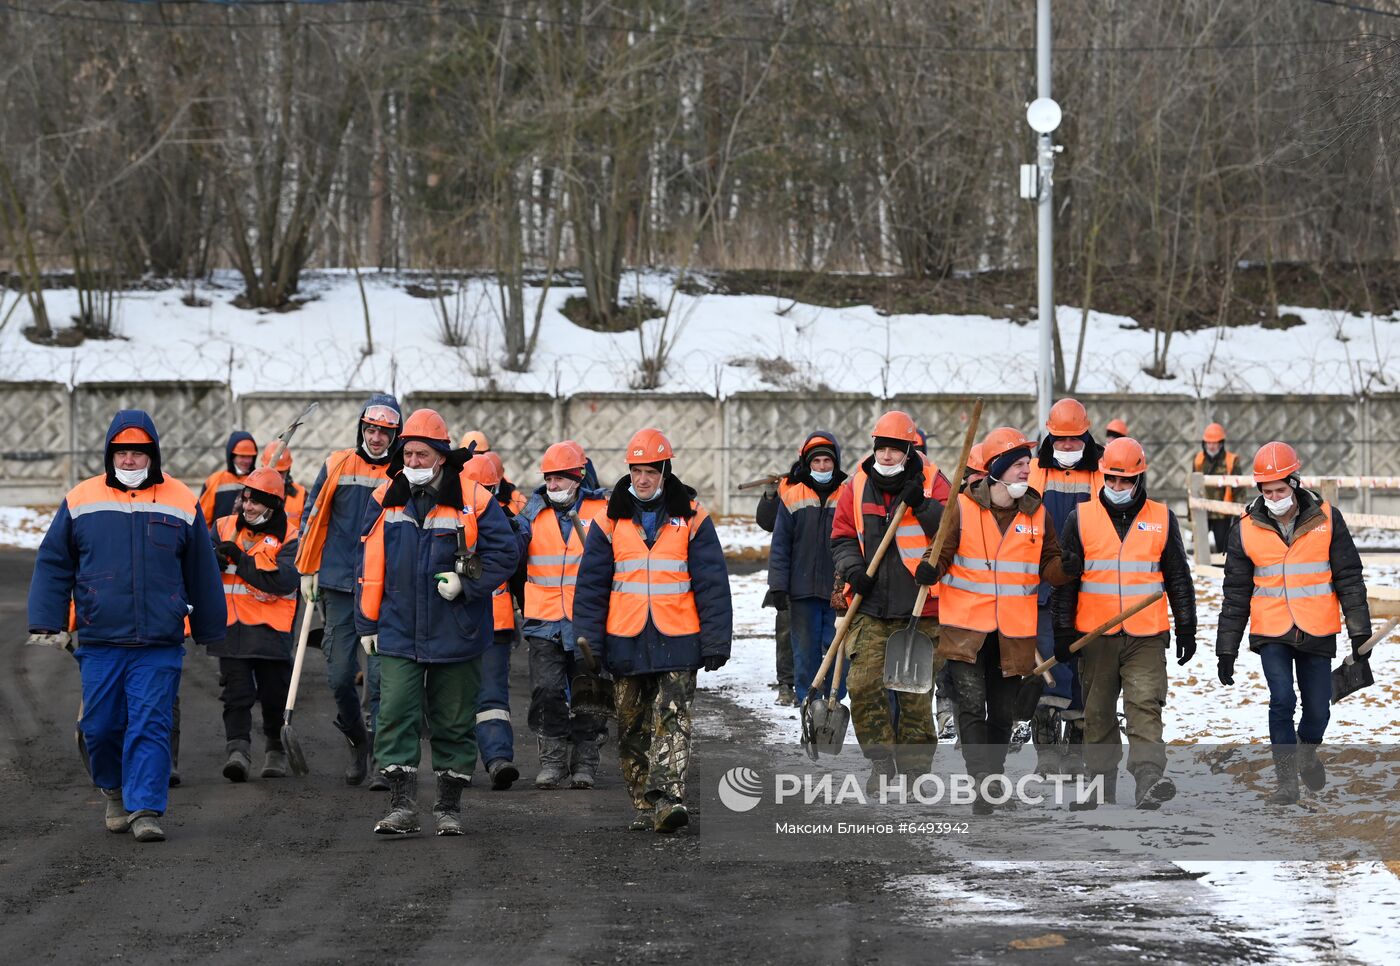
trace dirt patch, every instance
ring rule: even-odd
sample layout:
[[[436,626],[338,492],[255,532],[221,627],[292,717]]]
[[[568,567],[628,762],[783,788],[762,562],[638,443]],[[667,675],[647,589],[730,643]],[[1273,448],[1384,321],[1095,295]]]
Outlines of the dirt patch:
[[[623,299],[615,310],[606,317],[601,317],[591,309],[586,298],[578,295],[567,298],[561,310],[563,315],[581,327],[597,332],[624,332],[636,330],[647,320],[664,317],[666,313],[654,300],[647,296]]]

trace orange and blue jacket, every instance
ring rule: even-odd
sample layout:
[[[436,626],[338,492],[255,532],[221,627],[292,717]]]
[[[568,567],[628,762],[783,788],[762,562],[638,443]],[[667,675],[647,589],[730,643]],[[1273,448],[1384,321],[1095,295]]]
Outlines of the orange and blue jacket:
[[[199,504],[207,526],[210,530],[218,518],[231,514],[237,497],[243,488],[243,476],[236,473],[234,467],[234,446],[243,441],[254,442],[253,436],[245,431],[233,431],[226,442],[226,467],[212,474],[205,480],[199,495]]]

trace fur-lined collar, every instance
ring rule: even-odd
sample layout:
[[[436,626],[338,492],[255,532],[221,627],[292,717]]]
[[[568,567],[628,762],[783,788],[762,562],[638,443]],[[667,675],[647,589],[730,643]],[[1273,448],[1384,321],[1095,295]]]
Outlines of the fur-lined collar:
[[[474,453],[474,444],[466,448],[454,450],[447,455],[446,461],[443,465],[438,488],[436,492],[436,505],[450,506],[460,509],[463,504],[462,469]],[[412,487],[401,471],[402,464],[401,457],[395,457],[399,468],[392,477],[382,503],[385,508],[407,506],[412,496]]]
[[[662,491],[663,495],[662,508],[667,516],[688,519],[696,514],[690,503],[696,495],[696,491],[683,483],[679,478],[669,474],[664,480]],[[630,492],[630,476],[624,476],[615,485],[608,501],[607,516],[614,520],[633,519],[638,505]]]

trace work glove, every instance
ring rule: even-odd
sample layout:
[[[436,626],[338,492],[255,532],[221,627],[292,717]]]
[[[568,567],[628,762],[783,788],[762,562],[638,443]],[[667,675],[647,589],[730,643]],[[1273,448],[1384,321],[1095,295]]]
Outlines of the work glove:
[[[942,575],[941,568],[925,558],[920,561],[915,572],[915,577],[917,584],[925,586],[931,586],[937,583]]]
[[[360,643],[366,654],[372,656],[378,654],[377,647],[378,634],[359,637]]]
[[[309,602],[315,601],[319,599],[318,580],[318,574],[313,573],[301,575],[301,591],[303,598]]]
[[[1075,630],[1055,630],[1053,654],[1057,662],[1066,665],[1072,662],[1074,655],[1070,650],[1071,646],[1080,637]]]
[[[1369,653],[1364,655],[1359,653],[1362,646],[1366,644],[1370,637],[1353,637],[1351,640],[1351,649],[1354,662],[1365,662],[1369,660]]]
[[[702,658],[704,670],[711,672],[717,671],[727,663],[728,658],[723,656],[710,656]]]
[[[771,590],[772,605],[777,612],[786,612],[789,608],[789,596],[787,592],[778,590]]]
[[[924,503],[926,498],[924,494],[922,480],[907,482],[900,494],[900,499],[909,509],[918,510]]]
[[[868,595],[876,586],[876,578],[867,574],[864,570],[860,570],[846,579],[854,593],[863,597]]]
[[[1193,627],[1184,633],[1178,631],[1175,642],[1176,648],[1176,654],[1178,666],[1183,666],[1191,660],[1197,650],[1197,643],[1195,639],[1195,631]]]
[[[767,483],[762,492],[762,499],[766,501],[775,500],[778,496],[778,488],[776,483]]]
[[[462,584],[461,579],[456,573],[449,571],[435,574],[434,578],[437,583],[437,592],[444,600],[453,601],[462,594]]]
[[[1230,686],[1234,684],[1234,673],[1235,655],[1218,655],[1218,676],[1220,681],[1223,685]]]
[[[1061,566],[1066,576],[1072,579],[1079,578],[1084,573],[1084,561],[1081,555],[1072,551],[1061,551]]]
[[[243,555],[244,551],[235,541],[227,540],[220,542],[216,547],[216,553],[225,565],[237,565]]]
[[[32,631],[26,641],[26,645],[48,646],[57,648],[72,653],[75,648],[71,634],[66,631],[51,632],[47,631]]]

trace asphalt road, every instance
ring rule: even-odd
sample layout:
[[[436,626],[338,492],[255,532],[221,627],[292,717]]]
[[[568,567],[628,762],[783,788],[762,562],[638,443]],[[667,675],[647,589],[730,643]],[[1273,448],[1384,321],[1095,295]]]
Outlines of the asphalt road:
[[[528,784],[536,769],[533,742],[524,725],[528,682],[523,660],[513,670],[513,715],[524,780],[508,793],[473,787],[464,797],[465,837],[391,839],[371,834],[387,796],[340,782],[343,755],[318,654],[309,659],[296,719],[312,768],[311,776],[233,785],[222,778],[223,745],[214,661],[193,650],[186,659],[183,683],[182,786],[172,791],[164,844],[143,845],[103,830],[101,798],[86,781],[72,738],[79,691],[76,663],[51,649],[22,647],[32,552],[0,551],[0,625],[8,629],[8,666],[0,678],[0,913],[7,961],[81,963],[118,960],[183,962],[568,963],[663,962],[765,963],[1000,962],[1267,962],[1277,958],[1215,919],[1206,889],[1168,863],[1100,864],[1091,870],[1023,869],[940,861],[932,851],[914,850],[903,861],[763,862],[706,843],[706,829],[727,819],[712,795],[717,773],[705,764],[743,751],[759,764],[777,759],[757,741],[755,721],[712,693],[699,696],[691,783],[711,789],[689,832],[671,837],[625,831],[630,812],[610,742],[596,790],[540,792]]]

